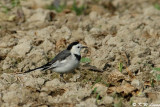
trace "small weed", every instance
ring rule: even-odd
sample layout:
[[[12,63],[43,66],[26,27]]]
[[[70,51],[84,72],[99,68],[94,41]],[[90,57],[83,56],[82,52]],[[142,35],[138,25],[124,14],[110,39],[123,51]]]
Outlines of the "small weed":
[[[134,104],[132,97],[129,102],[131,106],[132,104],[133,106],[133,102]]]
[[[4,13],[8,13],[9,11],[16,7],[21,6],[20,4],[21,0],[10,0],[9,4],[10,2],[10,6],[8,6],[4,4],[1,2],[0,3],[0,9],[2,9]]]
[[[156,9],[160,10],[160,6],[157,2],[154,6]]]
[[[96,94],[97,88],[96,86],[92,92],[94,94]]]
[[[119,71],[122,72],[123,65],[124,64],[120,62],[119,65]]]
[[[54,2],[50,5],[46,6],[46,8],[50,10],[54,10],[59,13],[60,12],[62,12],[66,7],[67,9],[66,2],[64,4],[60,5],[60,1],[59,0],[55,0],[55,2]],[[74,1],[71,8],[68,9],[75,11],[76,15],[81,15],[84,11],[85,8],[84,3],[82,6],[78,7],[76,1],[77,0],[74,0]]]
[[[84,63],[90,63],[92,61],[88,58],[84,57],[85,58],[81,58],[81,62]]]
[[[102,99],[102,98],[99,93],[98,91],[97,93],[97,87],[95,87],[92,92],[92,94],[96,94],[96,103],[98,103],[98,101]]]
[[[65,2],[64,4],[55,6],[55,5],[52,4],[47,6],[46,8],[50,10],[54,10],[59,13],[63,11],[66,7],[66,6]]]
[[[160,71],[160,68],[151,68],[156,71]]]
[[[11,0],[12,9],[13,8],[19,6],[20,6],[20,1],[22,0]]]
[[[159,81],[160,81],[160,74],[156,73],[155,74],[156,80]],[[160,68],[151,68],[155,71],[153,72],[160,71]]]
[[[97,3],[101,0],[93,0],[93,2]]]
[[[110,83],[103,82],[104,85],[105,83],[106,87],[108,87],[110,86]]]
[[[100,94],[98,93],[96,97],[96,101],[98,104],[98,100],[100,99]]]
[[[159,82],[160,80],[160,74],[157,74],[156,78]]]
[[[92,87],[97,83],[101,82],[102,78],[98,77],[93,84],[94,85],[90,88],[94,88]]]
[[[0,8],[4,11],[1,12],[8,13],[11,9],[4,5],[3,6],[1,2],[0,4]]]
[[[48,61],[52,61],[53,60],[55,56],[51,57],[47,57],[46,55],[45,59]]]
[[[84,79],[83,78],[82,83],[83,83],[87,84],[89,81],[90,80]]]
[[[82,6],[78,7],[76,3],[76,0],[74,0],[74,2],[72,6],[72,10],[76,12],[76,15],[81,15],[84,11],[85,8],[84,3]]]
[[[151,87],[155,88],[154,87],[155,85],[154,84],[154,80],[152,79],[150,79]]]
[[[122,99],[121,98],[118,102],[114,103],[114,107],[123,107]]]

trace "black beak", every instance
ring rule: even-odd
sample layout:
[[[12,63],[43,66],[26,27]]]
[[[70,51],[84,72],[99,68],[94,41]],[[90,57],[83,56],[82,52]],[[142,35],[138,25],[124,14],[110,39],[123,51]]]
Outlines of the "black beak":
[[[89,47],[83,46],[80,48],[87,48]]]

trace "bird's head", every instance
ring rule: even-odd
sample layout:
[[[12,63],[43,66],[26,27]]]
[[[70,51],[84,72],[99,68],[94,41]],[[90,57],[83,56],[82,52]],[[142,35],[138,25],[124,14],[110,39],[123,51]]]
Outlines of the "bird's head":
[[[84,46],[78,42],[73,42],[67,47],[67,51],[68,49],[71,53],[80,55],[80,53],[81,49],[86,48],[88,47]]]

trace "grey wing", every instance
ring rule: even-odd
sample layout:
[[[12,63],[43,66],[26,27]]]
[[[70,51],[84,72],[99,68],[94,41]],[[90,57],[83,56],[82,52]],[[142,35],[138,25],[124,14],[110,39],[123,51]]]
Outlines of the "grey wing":
[[[54,58],[52,60],[46,64],[42,66],[43,69],[41,70],[51,69],[57,67],[59,65],[60,61],[64,60],[66,58],[71,55],[70,51],[69,50],[65,50],[61,52]]]

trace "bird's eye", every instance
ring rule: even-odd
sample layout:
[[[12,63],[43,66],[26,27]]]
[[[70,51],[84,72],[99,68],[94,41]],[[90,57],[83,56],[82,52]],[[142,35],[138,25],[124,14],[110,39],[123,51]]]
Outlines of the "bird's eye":
[[[78,48],[80,48],[79,45]]]

